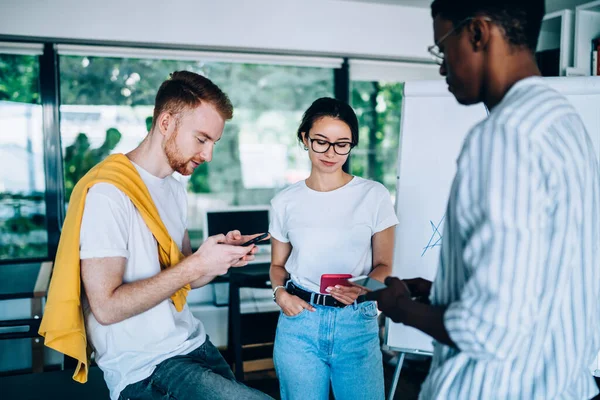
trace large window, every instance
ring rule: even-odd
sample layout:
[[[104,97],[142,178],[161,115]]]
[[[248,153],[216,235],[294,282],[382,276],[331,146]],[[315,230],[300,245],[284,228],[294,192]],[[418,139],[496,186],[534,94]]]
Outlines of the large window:
[[[394,199],[396,192],[397,162],[400,139],[402,104],[404,82],[420,80],[430,80],[441,79],[438,66],[434,64],[374,61],[370,60],[350,60],[351,98],[351,104],[357,113],[360,126],[359,146],[352,153],[350,160],[350,169],[353,174],[377,181],[385,185]]]
[[[295,133],[303,112],[316,98],[333,95],[333,72],[332,68],[224,62],[181,61],[144,58],[115,58],[74,54],[60,56],[61,108],[61,136],[63,147],[66,197],[67,202],[76,182],[94,165],[111,153],[131,151],[144,138],[150,126],[155,94],[162,82],[174,70],[190,70],[208,77],[221,87],[230,97],[235,108],[233,120],[227,123],[222,139],[215,148],[212,162],[200,166],[191,177],[178,177],[188,188],[188,226],[193,247],[199,245],[203,234],[203,214],[206,209],[237,205],[266,205],[280,188],[307,177],[310,171],[309,159],[297,143]]]
[[[37,55],[7,54],[0,54],[0,260],[27,258],[42,258],[47,256],[47,234],[45,216],[45,184],[43,150],[42,115],[39,85],[39,64]]]
[[[353,152],[350,161],[350,169],[352,174],[377,181],[385,185],[391,195],[395,197],[397,160],[400,134],[400,126],[402,95],[403,84],[394,82],[364,81],[353,81],[351,85],[351,103],[357,114],[359,121],[359,145]]]

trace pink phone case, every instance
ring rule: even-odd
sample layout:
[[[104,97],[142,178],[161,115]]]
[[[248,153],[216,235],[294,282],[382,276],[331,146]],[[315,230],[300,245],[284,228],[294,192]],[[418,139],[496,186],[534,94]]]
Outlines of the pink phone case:
[[[326,288],[337,285],[348,286],[352,286],[348,280],[349,278],[353,278],[351,274],[324,274],[321,276],[320,287],[320,292],[323,294],[327,294]]]

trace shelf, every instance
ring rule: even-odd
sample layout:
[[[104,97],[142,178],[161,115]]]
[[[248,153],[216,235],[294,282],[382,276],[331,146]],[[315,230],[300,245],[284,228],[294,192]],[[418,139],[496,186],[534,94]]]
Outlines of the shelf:
[[[577,9],[579,9],[587,11],[600,13],[600,1],[597,0],[589,3],[583,4],[577,7]]]
[[[575,16],[576,25],[575,32],[575,55],[576,53],[575,65],[578,70],[585,71],[587,75],[591,75],[591,48],[593,39],[600,37],[600,0],[598,0],[576,7]]]
[[[573,38],[574,36],[574,13],[570,10],[562,10],[545,15],[543,19],[538,45],[536,51],[538,52],[557,49],[560,49],[559,62],[559,76],[565,76],[567,72],[567,68],[574,66]]]

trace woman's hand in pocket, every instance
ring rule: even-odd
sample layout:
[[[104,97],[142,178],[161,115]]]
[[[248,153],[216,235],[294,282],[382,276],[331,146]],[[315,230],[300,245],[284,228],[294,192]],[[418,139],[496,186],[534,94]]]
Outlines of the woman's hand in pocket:
[[[316,311],[315,308],[305,301],[294,295],[292,295],[282,288],[277,291],[276,296],[276,302],[280,307],[286,316],[291,317],[299,314],[305,309],[312,312]]]

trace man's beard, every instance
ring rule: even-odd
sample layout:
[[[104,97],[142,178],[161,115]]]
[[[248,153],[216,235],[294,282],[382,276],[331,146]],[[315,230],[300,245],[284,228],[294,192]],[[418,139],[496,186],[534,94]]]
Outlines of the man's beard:
[[[190,175],[194,172],[194,168],[188,167],[192,159],[185,160],[180,151],[176,143],[176,139],[179,132],[176,130],[167,140],[165,144],[165,154],[168,162],[171,168],[175,171],[185,176]]]

